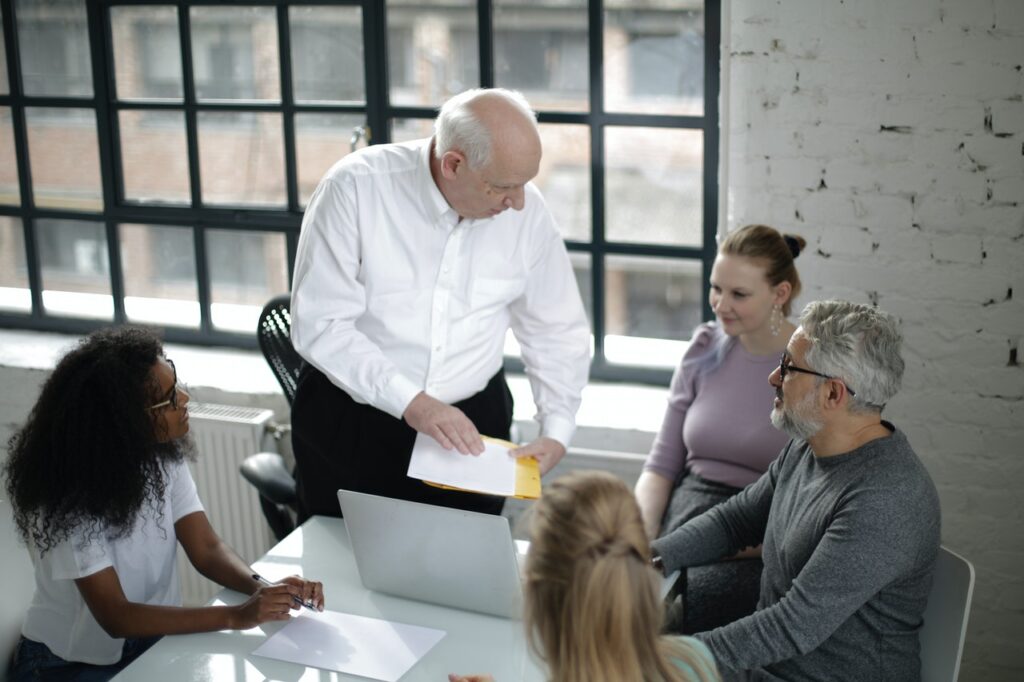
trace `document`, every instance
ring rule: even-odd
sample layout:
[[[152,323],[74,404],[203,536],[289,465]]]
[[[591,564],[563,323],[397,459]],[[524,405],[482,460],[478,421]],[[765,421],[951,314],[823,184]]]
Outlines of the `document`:
[[[443,487],[502,496],[535,499],[540,495],[540,477],[537,461],[533,458],[512,458],[508,451],[518,446],[507,441],[483,437],[485,451],[479,456],[461,454],[456,450],[446,450],[432,438],[421,433],[417,435],[407,473],[410,477]]]
[[[440,630],[331,611],[316,613],[302,612],[254,651],[253,655],[389,682],[397,681],[447,634]]]

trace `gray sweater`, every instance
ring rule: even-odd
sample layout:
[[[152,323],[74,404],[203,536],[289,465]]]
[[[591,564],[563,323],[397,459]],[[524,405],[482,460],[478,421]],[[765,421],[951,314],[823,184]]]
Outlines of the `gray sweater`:
[[[652,544],[668,570],[711,562],[763,541],[764,570],[757,613],[697,637],[708,645],[723,671],[752,670],[751,679],[820,680],[919,680],[919,632],[940,540],[940,512],[937,492],[929,476],[902,433],[886,422],[893,435],[870,442],[852,452],[818,459],[804,440],[791,440],[764,476],[737,495]]]

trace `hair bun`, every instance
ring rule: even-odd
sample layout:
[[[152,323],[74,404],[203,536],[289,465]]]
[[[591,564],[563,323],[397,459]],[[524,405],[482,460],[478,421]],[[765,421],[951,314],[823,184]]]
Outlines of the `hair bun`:
[[[794,259],[798,257],[801,251],[801,244],[799,239],[786,233],[783,238],[791,253]]]

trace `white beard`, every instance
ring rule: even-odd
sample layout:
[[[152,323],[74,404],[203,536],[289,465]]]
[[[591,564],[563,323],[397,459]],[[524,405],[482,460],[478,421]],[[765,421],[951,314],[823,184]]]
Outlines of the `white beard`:
[[[814,405],[815,392],[809,392],[803,400],[787,408],[784,401],[781,407],[773,407],[770,417],[774,427],[785,432],[793,438],[807,440],[817,434],[822,429],[823,424],[816,412]]]

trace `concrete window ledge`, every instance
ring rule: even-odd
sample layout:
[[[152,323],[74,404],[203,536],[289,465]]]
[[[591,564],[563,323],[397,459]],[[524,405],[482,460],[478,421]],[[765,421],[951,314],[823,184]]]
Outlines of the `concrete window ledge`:
[[[637,456],[646,454],[661,421],[667,393],[666,388],[616,383],[592,383],[586,387],[577,419],[579,426],[571,455],[579,455],[580,464],[592,468],[618,453],[633,453],[620,462],[607,462],[607,466],[616,469],[619,463],[639,472]],[[259,351],[166,344],[167,355],[174,360],[180,377],[198,401],[233,405],[259,407],[273,410],[277,421],[284,423],[289,420],[288,404]],[[0,329],[0,382],[6,389],[0,403],[0,428],[10,429],[24,418],[37,397],[39,386],[58,359],[80,338],[72,335]],[[508,378],[515,402],[515,418],[523,441],[534,437],[537,429],[533,417],[536,410],[527,379],[519,374]]]

